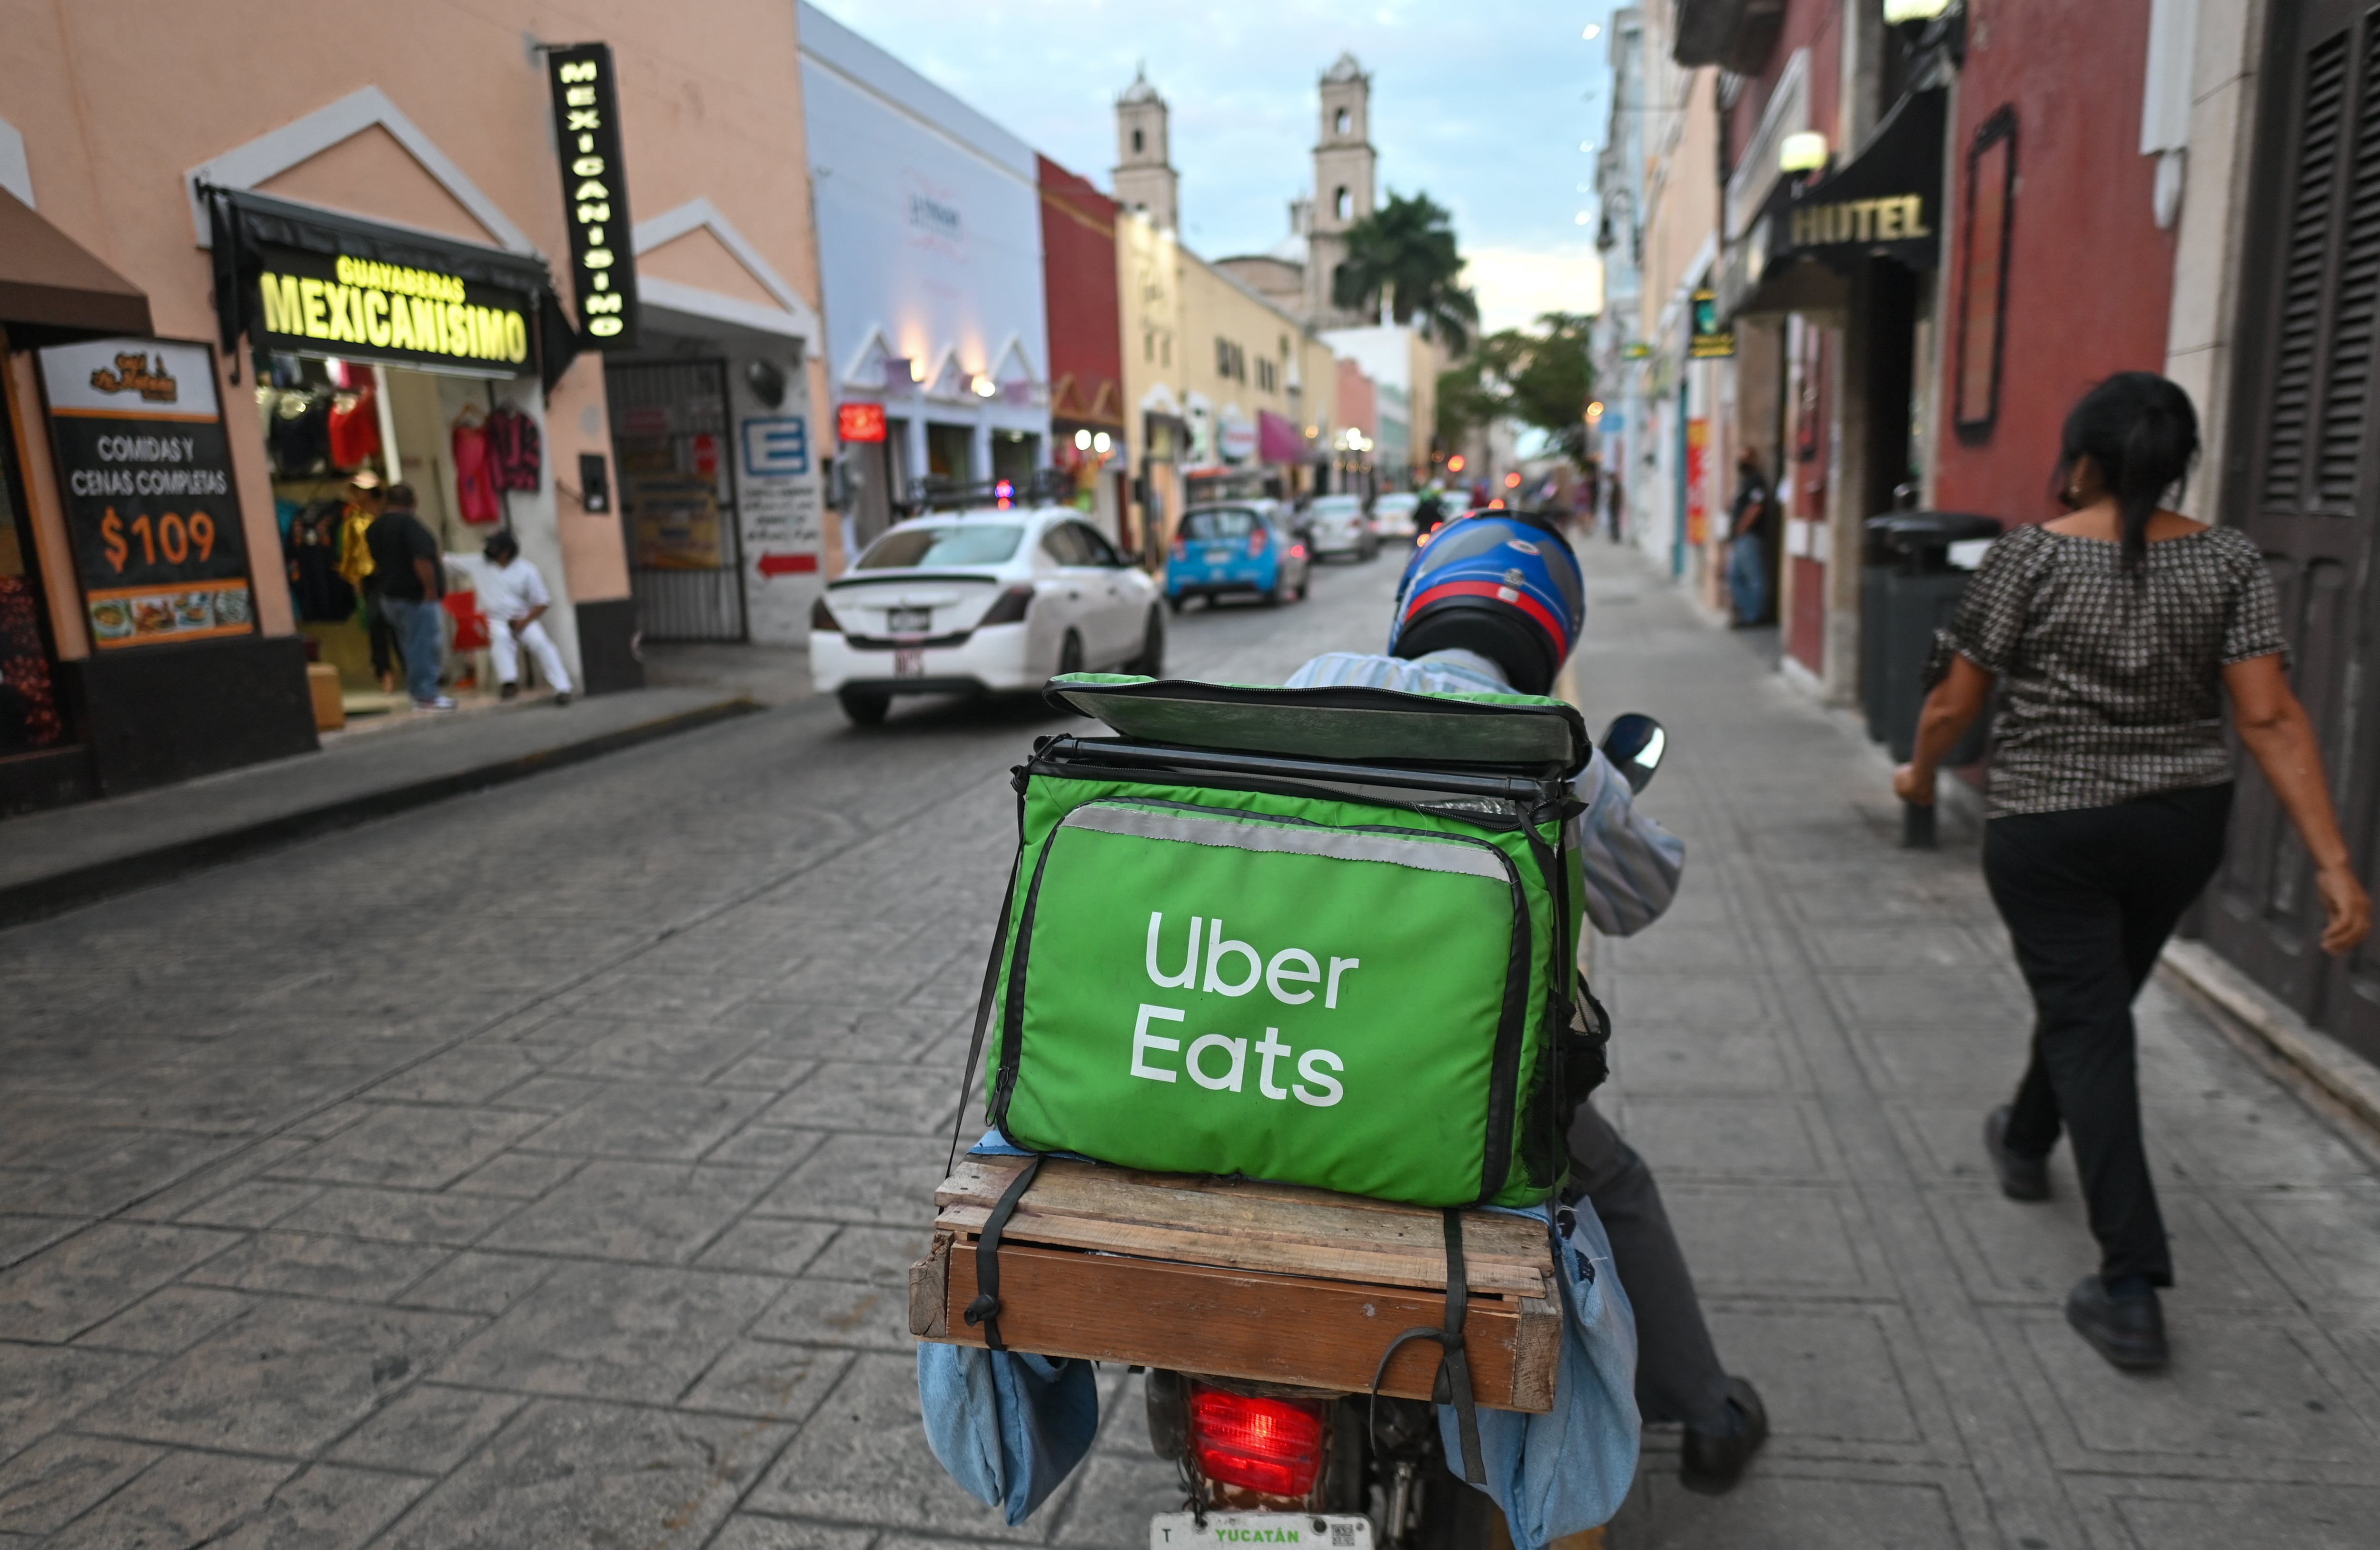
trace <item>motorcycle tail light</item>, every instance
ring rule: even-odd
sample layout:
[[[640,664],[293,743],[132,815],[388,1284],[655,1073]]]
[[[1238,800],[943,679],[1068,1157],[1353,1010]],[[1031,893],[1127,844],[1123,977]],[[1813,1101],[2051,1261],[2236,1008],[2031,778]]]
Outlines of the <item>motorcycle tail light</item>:
[[[1003,591],[978,622],[979,627],[1016,623],[1025,619],[1035,594],[1031,586],[1014,586]]]
[[[1293,545],[1290,551],[1291,556],[1294,558],[1304,558],[1306,555],[1306,550],[1305,545],[1301,543]]]
[[[1247,552],[1250,557],[1260,557],[1265,551],[1268,540],[1267,531],[1259,526],[1252,531],[1249,540]]]
[[[842,634],[842,628],[822,596],[814,601],[810,617],[810,628],[815,630]]]
[[[1323,1461],[1324,1419],[1319,1402],[1245,1397],[1195,1385],[1192,1391],[1190,1440],[1193,1461],[1207,1480],[1281,1497],[1306,1497],[1316,1485]]]

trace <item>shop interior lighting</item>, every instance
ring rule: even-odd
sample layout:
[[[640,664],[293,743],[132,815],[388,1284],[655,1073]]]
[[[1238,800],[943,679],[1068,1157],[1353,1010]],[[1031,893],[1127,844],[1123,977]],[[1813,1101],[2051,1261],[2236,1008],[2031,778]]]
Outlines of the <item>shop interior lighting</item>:
[[[1092,445],[1091,433],[1087,430],[1078,429],[1074,434],[1074,445],[1078,451],[1088,451]]]
[[[1887,25],[1931,21],[1950,9],[1950,0],[1883,0],[1883,18]]]
[[[1827,165],[1828,151],[1827,137],[1820,131],[1803,131],[1784,137],[1778,154],[1779,170],[1788,174],[1820,170]]]
[[[1092,437],[1092,450],[1104,457],[1111,449],[1112,442],[1109,433],[1105,432],[1098,432]]]

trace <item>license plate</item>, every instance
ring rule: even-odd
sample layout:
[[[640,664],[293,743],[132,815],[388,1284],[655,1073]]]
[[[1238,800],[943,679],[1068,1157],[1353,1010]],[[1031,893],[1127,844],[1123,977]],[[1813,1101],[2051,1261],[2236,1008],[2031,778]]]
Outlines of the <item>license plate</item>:
[[[925,652],[921,649],[897,649],[893,654],[894,677],[899,678],[919,678],[925,675]]]
[[[1205,553],[1207,563],[1213,567],[1228,563],[1233,555],[1233,547],[1226,545],[1208,548]]]
[[[928,607],[903,608],[898,607],[888,610],[888,630],[892,633],[923,633],[930,629],[932,610]]]
[[[1190,1513],[1159,1514],[1151,1522],[1149,1550],[1204,1550],[1208,1547],[1277,1544],[1311,1547],[1315,1550],[1371,1550],[1374,1543],[1371,1521],[1364,1516],[1268,1513],[1208,1513],[1202,1529]]]

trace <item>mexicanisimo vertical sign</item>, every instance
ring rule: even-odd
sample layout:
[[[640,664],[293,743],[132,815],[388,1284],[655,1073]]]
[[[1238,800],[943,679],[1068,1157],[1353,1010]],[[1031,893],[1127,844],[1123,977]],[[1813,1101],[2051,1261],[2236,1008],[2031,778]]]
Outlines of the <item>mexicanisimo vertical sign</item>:
[[[575,295],[584,344],[598,350],[632,349],[638,336],[638,306],[630,214],[623,165],[612,52],[601,43],[552,48],[547,54]]]

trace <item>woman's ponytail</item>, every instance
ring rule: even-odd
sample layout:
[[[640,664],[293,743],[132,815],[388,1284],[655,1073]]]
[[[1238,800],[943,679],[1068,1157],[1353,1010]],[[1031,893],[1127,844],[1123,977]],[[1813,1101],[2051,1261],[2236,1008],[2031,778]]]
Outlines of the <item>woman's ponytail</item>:
[[[2153,372],[2118,372],[2087,392],[2068,415],[2061,440],[2060,487],[2064,488],[2080,458],[2088,457],[2119,506],[2123,566],[2129,573],[2142,574],[2146,555],[2148,528],[2162,500],[2183,487],[2199,450],[2197,418],[2186,394],[2177,384]]]

